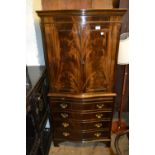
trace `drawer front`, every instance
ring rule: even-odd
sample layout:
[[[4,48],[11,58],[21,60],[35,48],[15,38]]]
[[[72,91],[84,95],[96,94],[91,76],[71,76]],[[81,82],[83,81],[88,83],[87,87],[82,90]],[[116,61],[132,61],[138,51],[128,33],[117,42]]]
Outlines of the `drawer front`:
[[[78,121],[83,121],[83,122],[88,120],[101,121],[104,119],[106,119],[110,120],[112,116],[112,112],[110,111],[104,112],[100,111],[102,112],[94,112],[84,113],[74,112],[63,111],[59,112],[54,112],[52,113],[53,119],[54,120],[67,120],[72,119]]]
[[[64,121],[66,120],[62,121],[55,121],[53,122],[55,127],[55,128],[59,130],[60,129],[69,129],[78,130],[76,129],[81,130],[86,130],[86,131],[90,130],[105,129],[109,129],[111,124],[111,121],[105,121],[89,122],[81,122],[68,120]]]
[[[51,110],[54,111],[59,111],[64,109],[67,110],[79,111],[83,110],[87,111],[98,110],[112,110],[114,102],[114,98],[110,97],[99,97],[101,98],[96,98],[80,99],[76,100],[71,98],[50,98],[50,102]]]
[[[57,139],[73,140],[86,140],[99,139],[108,138],[110,137],[110,133],[107,129],[107,131],[102,130],[98,130],[90,132],[78,132],[67,130],[55,130],[54,134],[54,138]]]

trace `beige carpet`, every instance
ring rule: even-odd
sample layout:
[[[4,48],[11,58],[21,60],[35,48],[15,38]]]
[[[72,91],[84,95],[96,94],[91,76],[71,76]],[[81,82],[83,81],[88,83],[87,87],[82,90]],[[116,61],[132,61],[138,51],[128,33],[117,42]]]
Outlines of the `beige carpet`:
[[[100,142],[88,143],[86,144],[66,142],[62,143],[59,144],[59,147],[54,147],[52,142],[51,147],[49,153],[49,155],[116,155],[116,153],[114,145],[114,140],[116,135],[114,134],[112,134],[112,137],[111,148],[106,148],[104,144]],[[120,148],[123,154],[124,155],[129,155],[129,144],[127,136],[126,135],[122,137],[121,137],[119,142]]]

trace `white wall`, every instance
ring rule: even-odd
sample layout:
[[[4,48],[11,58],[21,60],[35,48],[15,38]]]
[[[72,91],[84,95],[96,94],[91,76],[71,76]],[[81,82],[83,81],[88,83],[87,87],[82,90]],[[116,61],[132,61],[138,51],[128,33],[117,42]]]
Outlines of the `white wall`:
[[[38,10],[42,10],[41,4],[41,0],[27,0],[26,9],[26,64],[29,65],[35,66],[36,65],[38,66],[43,65],[45,64],[44,59],[43,49],[41,33],[39,22],[40,20],[35,11]]]

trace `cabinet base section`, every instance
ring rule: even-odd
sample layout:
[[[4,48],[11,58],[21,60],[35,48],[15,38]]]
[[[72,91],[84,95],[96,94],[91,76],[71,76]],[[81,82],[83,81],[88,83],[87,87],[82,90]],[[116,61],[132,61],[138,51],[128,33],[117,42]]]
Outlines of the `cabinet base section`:
[[[63,142],[69,142],[78,143],[85,144],[95,142],[101,142],[105,144],[107,148],[108,147],[111,147],[111,139],[99,139],[95,140],[97,139],[93,140],[71,140],[59,139],[55,139],[54,138],[53,143],[55,147],[59,147],[59,144]]]

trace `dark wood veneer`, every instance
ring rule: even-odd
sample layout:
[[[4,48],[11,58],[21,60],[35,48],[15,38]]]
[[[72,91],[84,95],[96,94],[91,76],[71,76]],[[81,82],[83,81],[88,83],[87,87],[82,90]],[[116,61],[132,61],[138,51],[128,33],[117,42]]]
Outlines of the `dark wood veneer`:
[[[104,129],[100,130],[92,131],[86,132],[88,131],[84,132],[77,132],[73,130],[72,131],[66,130],[60,131],[62,130],[55,130],[54,134],[54,138],[58,138],[58,139],[60,138],[70,140],[74,140],[72,139],[76,140],[80,140],[93,139],[109,138],[111,138],[108,136],[110,136],[109,132],[107,130],[103,130]],[[68,133],[68,135],[64,135],[64,133]],[[98,132],[99,136],[94,135],[97,134]]]
[[[90,121],[90,119],[88,123],[88,121],[84,122],[78,121],[76,119],[76,121],[69,119],[70,120],[65,120],[59,119],[61,120],[57,120],[53,123],[55,123],[55,128],[59,130],[62,129],[62,130],[66,129],[79,130],[79,131],[83,130],[87,131],[91,130],[104,129],[108,128],[109,130],[110,124],[111,123],[110,120],[98,121],[94,120],[96,121]]]
[[[113,113],[114,101],[116,94],[114,89],[115,83],[116,64],[121,23],[121,19],[127,9],[101,9],[95,10],[91,9],[87,10],[83,9],[84,10],[58,10],[36,11],[41,18],[41,24],[43,35],[46,62],[49,82],[49,90],[48,97],[50,106],[52,113],[54,133],[54,144],[56,145],[60,142],[67,140],[74,141],[102,141],[106,142],[108,146],[110,145],[111,123]],[[95,122],[98,127],[93,126]],[[64,127],[61,127],[63,122]]]
[[[103,119],[110,119],[112,114],[112,110],[106,111],[99,111],[87,112],[83,112],[79,113],[77,110],[77,112],[73,111],[69,111],[63,110],[65,111],[61,111],[53,112],[52,116],[53,114],[54,119],[56,118],[63,119],[63,117],[61,117],[62,112],[63,113],[68,114],[68,119],[71,119],[79,121],[81,120],[82,121],[89,121],[96,120],[100,121],[99,120],[101,121]]]
[[[55,103],[51,103],[52,107],[52,111],[60,111],[62,109],[61,106],[62,105],[67,105],[66,109],[65,107],[66,110],[78,111],[85,110],[83,111],[98,110],[112,110],[113,104],[113,102],[94,102],[90,104],[86,103],[86,102],[79,104],[74,104],[74,101],[73,103],[63,102],[58,103],[60,102],[53,102]]]
[[[53,15],[56,16],[58,15],[63,16],[61,15],[66,16],[70,15],[85,16],[83,15],[90,16],[88,15],[92,16],[94,15],[97,16],[101,16],[105,15],[107,17],[112,15],[115,16],[123,16],[124,14],[127,10],[126,8],[122,8],[116,9],[117,8],[113,9],[80,9],[68,10],[70,9],[66,10],[48,10],[40,11],[36,11],[40,17],[43,16],[49,16]]]

